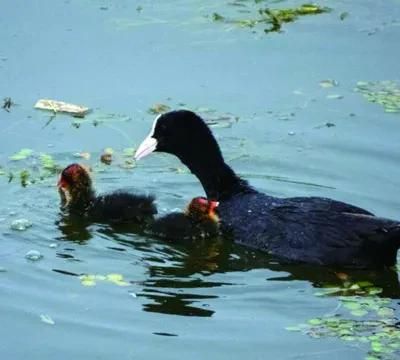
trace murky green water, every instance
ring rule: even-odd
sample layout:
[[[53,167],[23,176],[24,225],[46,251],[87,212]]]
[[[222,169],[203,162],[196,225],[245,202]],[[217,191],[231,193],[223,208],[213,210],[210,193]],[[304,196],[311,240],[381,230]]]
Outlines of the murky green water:
[[[76,160],[90,165],[95,171],[96,186],[100,192],[123,188],[157,194],[160,212],[181,208],[194,196],[203,194],[198,182],[171,156],[157,154],[129,169],[123,150],[137,145],[147,133],[153,119],[147,110],[156,103],[196,109],[214,122],[214,131],[230,164],[257,187],[276,196],[321,195],[350,202],[387,217],[400,218],[399,186],[400,182],[400,114],[370,102],[354,89],[359,81],[399,80],[400,1],[323,1],[318,4],[334,9],[330,13],[303,17],[282,27],[283,32],[265,34],[263,23],[253,28],[238,27],[232,19],[253,19],[259,8],[299,6],[301,1],[237,1],[230,5],[228,1],[51,1],[4,0],[0,12],[0,98],[10,97],[16,104],[7,111],[0,109],[0,193],[1,271],[0,275],[1,359],[114,359],[205,359],[365,359],[393,359],[399,356],[397,345],[400,290],[397,272],[336,273],[331,269],[278,266],[265,256],[222,241],[172,244],[134,234],[130,229],[60,222],[55,175],[43,169],[42,153],[50,155],[62,167]],[[89,106],[95,110],[84,120],[33,110],[33,104],[40,98],[52,98]],[[116,161],[110,166],[101,165],[98,158],[105,147],[113,147]],[[22,232],[9,229],[12,222],[22,217],[31,221],[33,226]],[[9,158],[24,147],[34,151],[27,159],[13,161]],[[34,263],[24,258],[29,250],[38,250],[44,257]],[[21,187],[20,172],[28,169],[33,184]],[[341,323],[326,335],[326,320],[333,317]],[[90,159],[76,158],[76,153],[90,153]],[[325,286],[340,287],[327,296]],[[227,21],[212,21],[214,12]],[[86,283],[83,274],[94,275]]]

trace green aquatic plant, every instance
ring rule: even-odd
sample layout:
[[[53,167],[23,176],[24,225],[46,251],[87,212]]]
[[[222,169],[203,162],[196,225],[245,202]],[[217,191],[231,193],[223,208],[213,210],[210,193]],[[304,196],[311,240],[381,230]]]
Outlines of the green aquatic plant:
[[[253,28],[259,24],[268,27],[264,28],[264,33],[276,32],[280,32],[284,23],[294,22],[301,16],[315,15],[330,12],[330,8],[317,5],[317,4],[306,3],[299,6],[300,7],[277,9],[265,8],[259,9],[257,17],[248,19],[229,19],[218,13],[213,13],[211,17],[214,22],[221,22],[229,24],[234,24],[243,27]]]
[[[367,348],[366,360],[379,359],[386,360],[398,358],[400,354],[400,327],[394,310],[391,306],[391,299],[378,297],[377,295],[368,295],[367,289],[374,288],[373,284],[367,281],[362,281],[346,287],[347,290],[356,285],[359,290],[364,289],[364,296],[342,296],[338,297],[339,303],[336,313],[310,319],[306,323],[293,326],[288,326],[285,330],[292,331],[297,331],[314,338],[335,338],[347,342],[351,342]]]
[[[387,113],[400,113],[400,87],[397,82],[388,80],[388,81],[367,82],[363,81],[359,81],[356,86],[355,91],[361,93],[367,101],[381,105]]]

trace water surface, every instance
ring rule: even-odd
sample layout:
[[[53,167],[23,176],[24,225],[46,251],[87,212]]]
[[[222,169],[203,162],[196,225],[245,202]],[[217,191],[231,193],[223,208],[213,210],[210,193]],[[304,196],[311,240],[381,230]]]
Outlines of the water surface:
[[[294,1],[237,2],[189,1],[77,1],[3,1],[0,17],[0,98],[11,97],[16,105],[0,112],[0,165],[3,173],[0,177],[0,229],[1,237],[0,264],[6,271],[0,273],[1,355],[3,359],[71,359],[177,359],[267,359],[364,359],[367,355],[391,359],[399,355],[371,351],[371,340],[348,339],[338,336],[316,338],[310,329],[292,332],[285,329],[315,318],[337,315],[339,319],[382,320],[373,310],[362,316],[353,316],[340,295],[354,296],[357,291],[346,289],[363,279],[382,289],[379,295],[360,294],[367,299],[388,299],[385,307],[393,310],[384,320],[396,322],[400,311],[397,272],[342,273],[336,269],[279,266],[265,255],[219,240],[173,244],[135,234],[131,229],[95,224],[86,227],[60,220],[58,196],[55,187],[57,176],[44,173],[39,154],[50,154],[61,167],[78,160],[93,167],[99,193],[119,188],[155,193],[161,214],[184,206],[192,197],[204,194],[198,182],[173,156],[155,154],[132,168],[125,168],[124,148],[136,147],[147,133],[155,116],[147,110],[156,103],[196,109],[215,123],[213,129],[230,164],[256,187],[275,196],[327,196],[359,205],[382,216],[400,219],[399,181],[400,177],[400,114],[384,112],[383,106],[371,103],[354,90],[359,81],[399,80],[400,1],[391,0],[380,3],[368,0],[319,2],[334,9],[330,13],[305,17],[283,26],[283,33],[264,34],[262,26],[251,29],[211,20],[214,12],[229,18],[252,17],[261,6],[286,7],[302,4]],[[33,110],[33,104],[40,98],[53,98],[92,107],[93,112],[83,120]],[[94,286],[83,286],[81,274],[121,274],[128,287],[98,277]],[[34,225],[23,233],[9,229],[12,220],[28,218]],[[105,147],[113,147],[116,160],[109,168],[98,161]],[[331,296],[316,296],[324,286],[340,286],[346,290]],[[34,150],[32,156],[16,162],[9,158],[23,147]],[[36,182],[22,188],[19,178],[21,170],[27,169]],[[29,249],[40,251],[44,258],[34,263],[24,258]],[[320,81],[334,79],[339,85],[329,88],[320,87]],[[75,153],[90,153],[90,159],[76,158]],[[372,336],[378,330],[371,328],[365,336]]]

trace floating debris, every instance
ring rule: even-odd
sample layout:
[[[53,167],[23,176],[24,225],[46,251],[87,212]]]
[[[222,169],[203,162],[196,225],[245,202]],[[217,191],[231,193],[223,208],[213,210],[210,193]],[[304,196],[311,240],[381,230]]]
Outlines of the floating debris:
[[[77,117],[84,117],[90,110],[89,108],[84,106],[72,104],[61,101],[46,99],[41,99],[33,106],[37,109],[53,111],[55,114],[59,112],[66,113],[70,114]]]
[[[55,325],[55,321],[48,315],[44,314],[41,314],[40,317],[41,321],[47,324],[51,325]]]
[[[91,156],[92,155],[88,152],[76,152],[78,153],[74,153],[73,156],[77,158],[82,158],[86,160],[89,160]]]
[[[330,88],[338,86],[338,82],[336,80],[330,79],[326,79],[328,80],[323,80],[319,82],[319,85],[323,88]]]
[[[215,12],[212,15],[212,20],[215,21],[224,21],[225,19],[225,17]]]
[[[390,113],[396,113],[400,112],[400,88],[397,82],[393,81],[387,81],[369,82],[359,81],[356,86],[355,91],[361,93],[364,97],[364,98],[373,103],[376,103],[383,106],[385,112]]]
[[[339,17],[341,21],[345,20],[349,15],[349,13],[347,12],[342,12]]]
[[[343,95],[337,94],[330,94],[325,97],[328,99],[343,99],[344,97]]]
[[[27,252],[25,256],[26,259],[32,261],[37,261],[43,258],[43,256],[39,251],[35,250],[31,250]]]
[[[3,105],[2,107],[5,111],[10,112],[11,106],[15,105],[15,104],[10,97],[7,97],[3,99]]]
[[[114,152],[112,148],[105,148],[103,152],[100,157],[100,161],[105,164],[107,165],[111,165],[113,157],[113,154]]]
[[[160,103],[157,103],[148,109],[148,113],[155,115],[160,114],[167,112],[171,109],[168,105]]]
[[[49,247],[52,248],[57,248],[58,246],[58,244],[56,243],[53,243],[49,244]]]
[[[332,10],[328,7],[324,7],[314,4],[304,4],[296,8],[274,9],[267,8],[258,10],[258,17],[253,19],[229,19],[218,13],[213,13],[211,17],[212,21],[235,25],[242,27],[253,28],[260,24],[268,27],[263,29],[265,33],[276,32],[280,32],[283,24],[286,23],[293,22],[301,16],[311,15],[315,15],[329,12]]]
[[[31,221],[27,219],[22,218],[20,219],[13,220],[10,226],[11,229],[13,230],[20,231],[24,231],[31,227],[33,225]]]

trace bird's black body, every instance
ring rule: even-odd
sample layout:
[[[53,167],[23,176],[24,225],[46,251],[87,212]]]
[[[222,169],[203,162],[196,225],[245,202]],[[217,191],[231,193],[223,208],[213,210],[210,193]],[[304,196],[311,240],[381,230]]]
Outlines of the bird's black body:
[[[221,228],[224,233],[230,234],[235,242],[270,253],[286,262],[294,262],[364,268],[392,267],[396,262],[397,251],[400,246],[400,222],[377,217],[365,210],[352,205],[330,199],[319,197],[276,198],[256,191],[244,180],[237,176],[231,168],[225,163],[217,143],[210,130],[201,118],[192,112],[182,110],[167,113],[156,119],[152,132],[139,148],[135,157],[140,158],[153,151],[166,152],[175,155],[198,177],[209,199],[219,200],[218,212]],[[146,146],[146,142],[152,143],[152,151]]]
[[[71,164],[62,171],[58,185],[63,210],[69,215],[79,216],[88,220],[97,222],[120,223],[128,222],[135,224],[143,224],[153,219],[157,211],[153,196],[149,195],[138,194],[122,191],[116,191],[108,194],[96,195],[89,172],[85,167],[79,164]]]
[[[154,201],[154,197],[149,195],[134,194],[126,192],[119,191],[107,194],[100,195],[94,198],[90,203],[86,211],[86,215],[91,219],[95,221],[116,223],[119,222],[144,223],[152,220],[157,211]]]
[[[178,212],[173,212],[157,219],[147,227],[146,232],[152,235],[168,240],[176,241],[177,240],[196,240],[204,238],[213,237],[217,236],[219,233],[219,229],[218,224],[209,219],[202,220],[194,219],[184,213]]]

